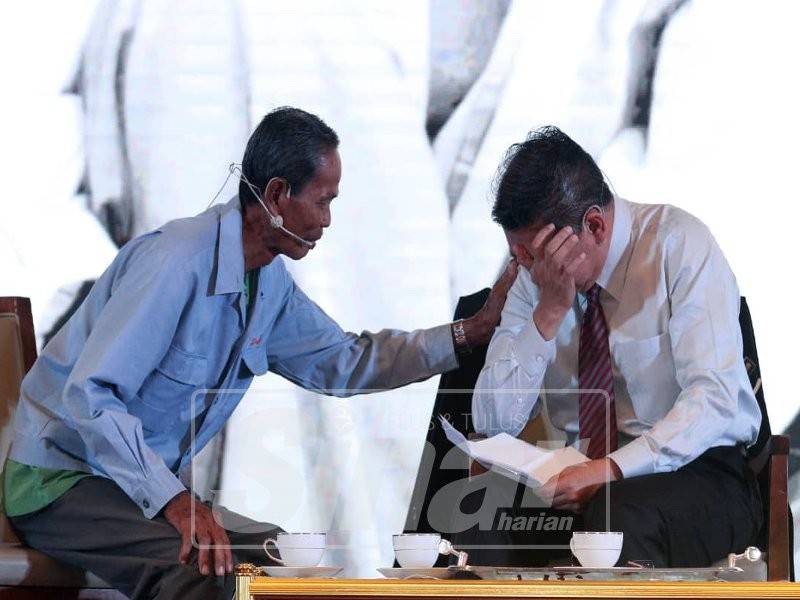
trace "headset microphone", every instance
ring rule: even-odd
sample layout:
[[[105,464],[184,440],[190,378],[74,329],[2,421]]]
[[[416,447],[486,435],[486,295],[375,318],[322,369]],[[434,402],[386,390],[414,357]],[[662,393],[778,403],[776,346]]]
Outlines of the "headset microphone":
[[[262,206],[269,216],[269,223],[273,228],[281,231],[300,244],[312,249],[316,246],[316,242],[307,240],[290,231],[284,227],[282,215],[273,215],[261,198],[256,189],[246,177],[243,173],[239,165],[232,163],[229,167],[230,173],[238,172],[240,178],[245,183],[261,206]],[[291,194],[291,189],[287,193],[288,198]]]

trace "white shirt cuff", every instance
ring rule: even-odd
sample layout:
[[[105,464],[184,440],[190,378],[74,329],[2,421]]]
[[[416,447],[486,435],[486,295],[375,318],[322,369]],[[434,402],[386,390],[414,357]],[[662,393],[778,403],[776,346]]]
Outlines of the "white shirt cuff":
[[[527,323],[516,337],[513,344],[513,349],[517,362],[530,378],[541,380],[547,367],[555,356],[556,347],[554,338],[548,341],[544,339],[532,320]]]
[[[655,459],[647,443],[647,440],[642,437],[638,437],[627,444],[608,454],[608,458],[612,459],[617,464],[625,479],[650,474],[657,472]]]

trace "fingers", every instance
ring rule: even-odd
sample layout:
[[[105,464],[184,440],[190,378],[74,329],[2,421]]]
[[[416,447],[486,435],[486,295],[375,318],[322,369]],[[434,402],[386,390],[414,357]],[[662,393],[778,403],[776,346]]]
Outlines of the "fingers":
[[[557,493],[552,502],[552,507],[558,509],[574,512],[579,512],[586,500],[579,490],[574,489],[570,489],[563,492]]]
[[[233,558],[227,531],[217,521],[208,507],[192,499],[191,506],[187,514],[171,523],[179,532],[181,536],[181,543],[178,555],[179,563],[188,564],[192,549],[195,544],[198,549],[197,564],[198,569],[202,575],[214,574],[221,576],[234,570]],[[195,519],[190,518],[193,510]]]
[[[195,504],[195,522],[196,532],[195,536],[197,540],[199,549],[198,556],[198,567],[201,574],[206,575],[215,572],[219,572],[218,566],[217,549],[212,546],[216,546],[215,534],[216,524],[213,520],[210,510],[204,505],[199,502]]]
[[[551,235],[555,229],[555,224],[549,224],[538,231],[531,244],[530,253],[533,257],[538,258],[542,256],[542,247],[544,243]]]
[[[574,276],[580,266],[586,258],[586,253],[581,253],[571,261],[564,269],[564,273],[569,276]]]
[[[181,546],[179,552],[179,561],[183,564],[187,564],[192,545],[192,538],[189,526],[187,525],[181,532],[182,541]]]
[[[227,573],[231,573],[233,570],[233,559],[230,542],[227,532],[222,525],[221,526],[217,520],[217,534],[215,544],[222,550],[221,562],[217,562],[217,574],[220,574],[220,570],[222,570],[222,574]]]
[[[549,501],[551,508],[569,511],[576,513],[580,511],[582,506],[582,499],[578,490],[567,487],[558,488],[556,484],[548,483],[540,489],[538,495],[544,500]]]
[[[516,278],[518,267],[517,259],[513,259],[508,262],[503,272],[495,283],[484,305],[476,315],[464,321],[464,330],[470,344],[482,344],[490,341],[495,328],[500,321],[502,310],[506,302],[508,293]]]
[[[507,292],[513,284],[516,279],[518,268],[518,262],[516,258],[512,258],[508,262],[504,271],[495,285],[501,285],[505,290]]]
[[[530,270],[533,264],[533,258],[528,247],[522,244],[516,243],[511,248],[511,253],[515,260],[526,269]]]
[[[215,533],[213,543],[214,541],[213,556],[216,576],[222,576],[227,572],[227,566],[229,559],[227,555],[230,550],[227,536],[224,531],[218,527]]]
[[[557,488],[558,479],[560,478],[558,473],[549,478],[540,488],[541,492],[544,493],[548,492],[552,495],[554,495]]]
[[[579,243],[579,237],[575,234],[570,226],[566,226],[554,234],[555,225],[551,224],[539,230],[531,244],[531,254],[555,267],[558,272],[564,271],[571,264],[570,255]]]
[[[217,576],[221,576],[232,571],[232,557],[229,538],[227,532],[222,524],[222,520],[220,514],[211,508],[210,513],[210,519],[213,525],[214,549],[215,572]]]
[[[494,284],[491,295],[495,298],[492,299],[504,304],[508,293],[515,280],[516,280],[518,264],[515,258],[508,262],[502,274]]]
[[[229,540],[226,532],[222,528],[210,526],[206,523],[206,527],[202,533],[198,535],[199,554],[198,555],[198,566],[201,574],[208,575],[212,573],[218,576],[223,576],[233,570],[233,563]]]
[[[553,257],[556,253],[566,241],[571,239],[574,234],[571,227],[567,226],[560,230],[545,244],[543,252],[545,256]]]
[[[220,532],[218,544],[222,545],[224,552],[224,558],[225,572],[229,573],[233,572],[233,558],[230,540],[226,530],[222,525],[219,519],[217,519],[215,514],[215,519],[218,524],[219,532]]]
[[[577,502],[577,499],[574,490],[566,490],[562,491],[557,491],[553,499],[553,505],[556,507],[563,507],[564,505]]]
[[[200,533],[198,534],[197,539],[199,548],[198,559],[198,565],[200,573],[207,576],[210,572],[210,563],[209,548],[212,540],[206,528]]]
[[[212,511],[205,506],[201,505],[204,510],[197,510],[198,530],[204,532],[198,537],[201,546],[199,564],[200,572],[205,575],[212,573],[218,576],[222,576],[233,571],[233,558],[230,545],[230,541],[227,532],[215,517]]]
[[[570,257],[579,242],[578,236],[574,234],[570,234],[562,244],[552,255],[551,259],[554,265],[560,269],[563,270],[567,264]]]
[[[556,496],[558,492],[558,476],[557,474],[553,476],[538,489],[537,494],[541,499],[553,505]]]

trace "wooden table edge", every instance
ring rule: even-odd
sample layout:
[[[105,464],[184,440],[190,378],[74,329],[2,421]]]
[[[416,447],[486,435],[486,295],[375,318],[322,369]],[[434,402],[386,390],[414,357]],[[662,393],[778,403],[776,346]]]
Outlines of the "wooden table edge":
[[[647,582],[639,581],[617,582],[533,581],[441,580],[342,579],[286,579],[267,577],[250,577],[246,593],[252,596],[312,597],[317,596],[361,596],[387,598],[415,597],[420,598],[551,598],[729,598],[800,598],[800,585],[787,582]]]

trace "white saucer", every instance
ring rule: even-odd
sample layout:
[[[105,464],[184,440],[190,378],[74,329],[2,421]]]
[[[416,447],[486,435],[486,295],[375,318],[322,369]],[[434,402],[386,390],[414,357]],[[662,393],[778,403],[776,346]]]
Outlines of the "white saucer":
[[[387,578],[394,579],[452,579],[459,570],[459,568],[437,567],[429,568],[378,568],[377,570]]]
[[[287,578],[328,578],[332,577],[341,571],[343,567],[327,567],[323,566],[309,567],[270,566],[265,566],[261,567],[270,577]]]

